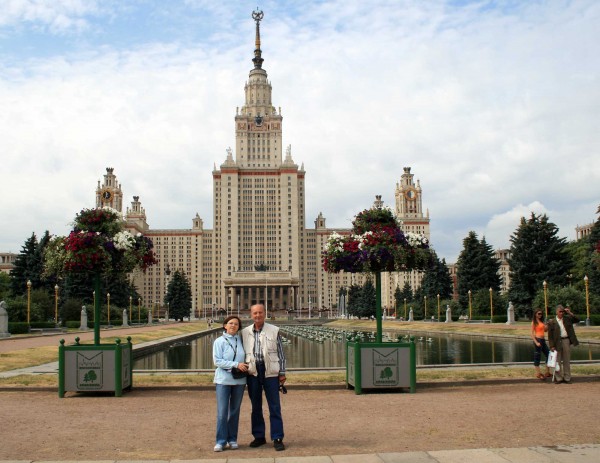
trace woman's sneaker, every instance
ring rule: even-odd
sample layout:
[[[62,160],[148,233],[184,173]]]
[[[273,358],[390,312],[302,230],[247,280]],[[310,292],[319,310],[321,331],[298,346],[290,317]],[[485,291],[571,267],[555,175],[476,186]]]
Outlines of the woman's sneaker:
[[[214,452],[222,452],[223,450],[223,445],[219,444],[216,444],[214,447]]]
[[[239,448],[238,443],[234,441],[233,442],[229,442],[229,447],[231,450],[235,450]]]

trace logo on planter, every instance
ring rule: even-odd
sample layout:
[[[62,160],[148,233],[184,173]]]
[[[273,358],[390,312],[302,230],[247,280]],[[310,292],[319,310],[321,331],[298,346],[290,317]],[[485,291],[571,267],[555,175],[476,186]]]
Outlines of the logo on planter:
[[[77,382],[79,390],[87,389],[85,390],[101,389],[103,385],[103,351],[89,357],[77,351]]]
[[[398,349],[391,349],[386,353],[381,352],[373,348],[373,386],[396,386],[399,384],[398,365],[399,361],[398,356]]]

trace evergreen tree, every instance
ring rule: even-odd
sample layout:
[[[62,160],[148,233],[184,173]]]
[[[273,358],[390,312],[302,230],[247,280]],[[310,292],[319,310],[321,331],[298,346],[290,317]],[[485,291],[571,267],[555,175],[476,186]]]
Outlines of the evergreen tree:
[[[402,301],[404,304],[404,299],[406,299],[407,303],[413,301],[414,297],[414,295],[410,284],[409,281],[405,281],[404,285],[403,286],[401,294]]]
[[[434,252],[432,264],[425,272],[421,285],[422,293],[429,298],[436,298],[438,294],[441,299],[449,299],[452,295],[452,280],[446,264],[445,259],[440,260]]]
[[[375,316],[376,312],[376,289],[373,283],[369,277],[366,281],[362,288],[360,300],[360,308],[359,312],[361,317],[368,317]]]
[[[481,289],[487,289],[492,288],[493,291],[500,291],[502,281],[500,274],[499,275],[501,265],[499,260],[495,257],[495,253],[491,245],[489,245],[483,236],[480,245],[480,258],[481,280]]]
[[[461,307],[468,307],[468,291],[471,290],[472,292],[480,288],[480,275],[479,270],[481,246],[476,233],[471,230],[463,241],[463,249],[459,255],[457,262],[457,273],[459,300]]]
[[[14,266],[10,274],[11,282],[11,291],[14,296],[23,295],[27,294],[27,282],[31,280],[32,288],[38,288],[40,285],[40,274],[36,264],[38,245],[38,241],[34,232],[31,237],[27,239],[15,261]]]
[[[348,296],[347,303],[348,314],[352,316],[359,316],[359,311],[361,295],[362,291],[361,292],[361,287],[353,283],[349,288],[348,292]]]
[[[189,317],[191,312],[192,302],[191,286],[184,273],[178,270],[173,273],[173,277],[169,283],[167,289],[167,293],[164,299],[165,304],[168,304],[169,308],[169,316],[183,322],[183,317]]]
[[[520,225],[510,238],[511,244],[511,256],[508,260],[511,270],[511,285],[509,291],[509,298],[515,305],[522,315],[531,311],[531,304],[536,292],[542,288],[545,280],[550,287],[567,285],[569,272],[572,266],[571,258],[566,249],[566,239],[558,237],[558,229],[555,224],[549,221],[546,215],[537,216],[532,212],[529,219],[521,218]]]
[[[600,296],[600,216],[593,225],[590,235],[587,237],[588,249],[588,255],[586,258],[585,273],[588,277],[588,285],[590,293]],[[600,214],[600,207],[599,205],[597,213]]]
[[[396,286],[396,288],[394,292],[394,298],[395,318],[398,318],[397,319],[401,317],[401,312],[403,309],[403,303],[402,292],[399,286]]]

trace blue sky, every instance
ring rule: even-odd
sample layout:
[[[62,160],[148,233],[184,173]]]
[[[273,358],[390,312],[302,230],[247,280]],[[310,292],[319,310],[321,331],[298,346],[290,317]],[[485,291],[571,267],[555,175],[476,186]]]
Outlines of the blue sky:
[[[265,12],[261,27],[264,64],[273,86],[273,103],[284,115],[284,147],[291,144],[293,160],[306,168],[307,228],[322,211],[329,227],[349,227],[355,213],[372,204],[376,193],[390,206],[404,166],[410,166],[423,189],[424,207],[430,211],[432,242],[439,255],[454,262],[470,229],[497,248],[508,247],[510,235],[530,212],[547,213],[565,238],[575,239],[575,226],[594,221],[600,200],[600,139],[598,125],[600,106],[600,3],[593,1],[480,2],[476,1],[339,1],[268,1],[257,4]],[[0,146],[2,157],[0,250],[18,252],[31,232],[65,234],[76,211],[94,205],[95,188],[108,166],[114,167],[128,203],[138,194],[152,228],[189,228],[196,213],[212,228],[212,168],[225,160],[227,147],[233,146],[235,108],[243,104],[243,87],[252,66],[255,3],[236,1],[3,0],[0,15]]]

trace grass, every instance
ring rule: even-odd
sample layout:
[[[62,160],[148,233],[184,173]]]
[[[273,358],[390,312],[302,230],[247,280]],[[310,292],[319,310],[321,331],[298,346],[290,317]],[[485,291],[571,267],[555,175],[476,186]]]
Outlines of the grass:
[[[534,375],[533,367],[529,368],[519,367],[499,367],[501,368],[437,369],[417,369],[417,383],[444,382],[453,382],[500,379],[532,379]],[[177,387],[212,386],[213,375],[205,373],[175,374],[161,373],[143,374],[137,373],[133,375],[134,387],[157,387],[164,386]],[[334,385],[342,387],[345,385],[345,371],[337,372],[309,373],[289,372],[287,385],[293,386],[320,385]],[[44,375],[22,375],[9,378],[0,378],[0,387],[8,388],[15,387],[57,387],[57,374],[46,374]],[[572,365],[573,376],[600,376],[600,366],[592,365]]]

